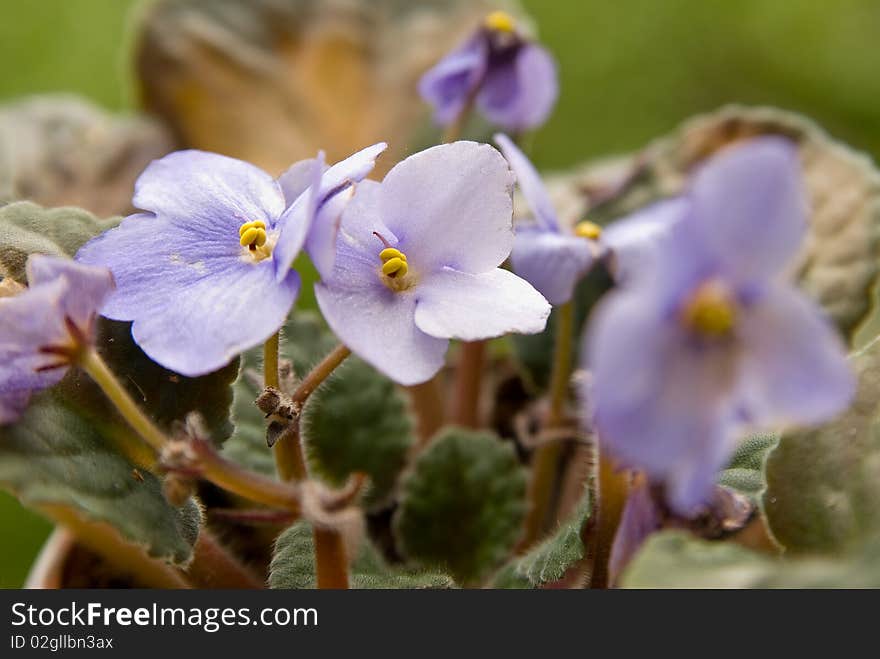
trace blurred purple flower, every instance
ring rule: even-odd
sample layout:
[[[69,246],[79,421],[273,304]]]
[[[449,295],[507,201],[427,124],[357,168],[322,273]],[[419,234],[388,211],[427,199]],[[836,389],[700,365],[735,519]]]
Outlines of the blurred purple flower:
[[[531,42],[517,31],[513,18],[503,12],[494,12],[487,17],[482,25],[464,43],[447,55],[423,76],[419,84],[419,91],[423,99],[435,108],[435,121],[442,125],[449,125],[473,102],[491,122],[510,131],[520,131],[538,126],[544,122],[553,108],[558,96],[558,86],[556,65],[551,55],[543,48]]]
[[[493,147],[469,142],[456,142],[417,153],[394,167],[380,184],[364,180],[343,214],[334,273],[315,286],[318,303],[330,327],[354,352],[399,383],[409,385],[429,380],[442,366],[450,338],[473,341],[502,335],[509,332],[536,333],[543,330],[550,308],[545,299],[524,280],[498,267],[507,257],[513,244],[511,187],[512,177],[506,162]]]
[[[600,441],[625,466],[646,471],[652,482],[664,484],[669,505],[676,513],[687,516],[704,503],[718,471],[728,461],[741,428],[817,423],[843,410],[853,396],[854,380],[847,366],[843,344],[813,303],[778,277],[799,246],[806,228],[806,203],[795,146],[780,138],[766,137],[723,151],[698,172],[682,202],[686,211],[657,250],[648,270],[611,294],[599,305],[587,335],[585,354],[593,376],[589,397]]]
[[[641,266],[660,237],[679,219],[683,205],[680,201],[664,201],[612,224],[604,229],[588,221],[580,222],[572,228],[566,226],[560,221],[538,172],[518,147],[504,134],[496,134],[495,139],[513,169],[524,198],[533,214],[533,222],[529,224],[521,223],[516,227],[516,237],[511,256],[511,263],[515,272],[533,285],[554,305],[564,304],[570,300],[578,282],[590,269],[597,258],[605,259],[616,280],[620,282]]]
[[[291,265],[305,243],[319,270],[332,270],[335,237],[342,205],[350,199],[352,185],[367,176],[385,145],[376,144],[325,170],[322,158],[297,163],[276,182],[268,174],[248,163],[216,154],[197,151],[178,151],[150,164],[136,183],[133,204],[146,212],[127,217],[120,226],[88,242],[76,256],[80,262],[110,267],[118,285],[101,310],[104,315],[115,320],[133,321],[132,334],[138,344],[156,363],[187,376],[197,376],[219,369],[238,354],[266,340],[282,325],[298,294],[301,280]]]
[[[110,270],[78,264],[72,260],[33,254],[28,260],[26,270],[30,287],[16,296],[0,298],[0,424],[13,423],[25,409],[32,392],[52,386],[61,380],[83,343],[92,339],[97,309],[114,286]]]

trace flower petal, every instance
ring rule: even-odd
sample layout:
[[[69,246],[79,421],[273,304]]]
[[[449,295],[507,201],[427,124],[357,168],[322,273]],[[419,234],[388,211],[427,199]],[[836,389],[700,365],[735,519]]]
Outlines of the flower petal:
[[[504,157],[490,145],[460,141],[431,148],[411,156],[394,167],[381,183],[380,214],[382,219],[398,238],[400,247],[408,256],[411,267],[420,272],[438,270],[445,266],[466,272],[487,272],[501,264],[509,254],[513,243],[511,191],[513,176]]]
[[[455,120],[464,107],[470,95],[482,77],[487,63],[488,53],[488,45],[484,34],[480,32],[450,53],[423,75],[418,84],[419,95],[428,103],[434,107],[434,121],[442,126]]]
[[[425,333],[438,338],[453,338],[469,341],[498,337],[510,333],[534,334],[544,330],[550,311],[550,305],[529,283],[506,270],[498,269],[476,275],[448,269],[427,276],[417,287],[418,301],[415,311],[415,323]]]
[[[109,269],[81,264],[70,259],[36,254],[29,257],[26,265],[28,282],[33,287],[62,278],[66,281],[69,289],[76,293],[63,296],[60,301],[61,308],[60,315],[69,317],[80,329],[86,329],[104,301],[114,288],[114,281]]]
[[[500,133],[494,136],[495,141],[508,161],[516,177],[516,181],[537,222],[545,229],[558,231],[559,224],[555,210],[539,174],[527,157],[515,144],[510,138]]]
[[[781,271],[796,252],[806,229],[807,203],[796,146],[780,137],[761,137],[723,151],[712,159],[695,175],[690,192],[693,205],[695,227],[711,252],[723,264],[728,275],[743,282],[760,281]]]
[[[511,255],[511,264],[515,273],[530,283],[553,305],[563,304],[569,301],[579,280],[589,269],[593,262],[593,255],[589,241],[583,238],[537,229],[518,229]]]
[[[779,285],[770,289],[744,316],[741,328],[743,356],[742,394],[745,398],[744,407],[749,421],[758,425],[813,424],[829,419],[846,408],[854,395],[855,379],[849,367],[843,343],[817,306],[796,290]]]
[[[619,283],[631,281],[640,272],[650,272],[652,262],[665,236],[669,235],[674,225],[685,217],[690,203],[682,197],[659,202],[612,223],[603,229],[599,242],[608,250],[608,257],[615,280]]]
[[[428,336],[416,327],[413,317],[417,300],[412,294],[396,293],[385,287],[376,280],[375,284],[352,288],[337,287],[320,282],[314,288],[320,309],[332,330],[353,352],[390,378],[403,385],[412,385],[427,381],[442,368],[449,341]]]
[[[709,495],[716,471],[723,466],[730,452],[729,407],[736,374],[736,352],[722,347],[702,349],[691,344],[686,334],[669,321],[649,288],[612,292],[595,311],[587,335],[586,353],[592,373],[592,383],[585,397],[592,407],[594,422],[603,445],[625,466],[646,471],[652,481],[666,484],[672,506],[681,514],[688,514]]]
[[[325,169],[324,154],[322,150],[312,162],[309,174],[310,183],[306,194],[302,194],[284,211],[278,222],[280,233],[273,251],[272,257],[275,267],[276,281],[280,283],[286,278],[298,254],[305,244],[313,226],[318,202],[316,195],[311,192],[320,189],[322,176]]]
[[[284,194],[285,202],[288,207],[294,203],[299,197],[309,189],[313,182],[313,178],[315,159],[306,159],[298,162],[294,164],[283,173],[277,180],[279,186]]]
[[[262,220],[269,226],[273,226],[285,207],[284,197],[278,184],[265,172],[249,163],[217,154],[194,150],[187,150],[172,153],[151,163],[136,181],[133,205],[137,208],[151,212],[173,223],[205,235],[222,235],[236,244],[239,225],[249,221]]]
[[[609,560],[609,583],[613,585],[617,579],[650,535],[661,528],[662,515],[652,496],[648,481],[642,477],[630,489],[612,545]]]
[[[528,43],[522,46],[514,59],[502,66],[490,68],[483,86],[477,98],[477,105],[490,121],[510,131],[521,131],[532,128],[544,123],[555,105],[559,92],[556,62],[547,50],[535,44]]]

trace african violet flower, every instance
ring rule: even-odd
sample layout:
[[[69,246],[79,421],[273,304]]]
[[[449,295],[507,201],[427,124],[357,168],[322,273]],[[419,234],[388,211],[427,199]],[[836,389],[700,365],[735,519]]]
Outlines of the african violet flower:
[[[533,285],[554,305],[564,304],[570,300],[577,284],[598,258],[604,258],[616,280],[620,282],[643,262],[658,239],[679,216],[681,201],[665,201],[617,222],[604,229],[591,222],[584,220],[571,227],[565,225],[558,216],[538,172],[518,147],[504,134],[496,134],[495,139],[513,169],[524,198],[533,213],[533,223],[516,225],[516,238],[511,255],[511,263],[514,271]]]
[[[718,471],[729,458],[741,427],[811,424],[833,416],[847,405],[855,387],[840,340],[813,303],[779,277],[801,242],[806,227],[806,204],[795,146],[779,138],[766,137],[723,151],[696,174],[680,206],[683,214],[657,251],[649,269],[609,295],[597,310],[588,334],[586,354],[593,374],[589,397],[600,441],[623,466],[644,470],[652,482],[665,485],[667,501],[675,512],[686,517],[705,502]]]
[[[134,206],[147,212],[127,217],[120,226],[90,241],[76,256],[81,262],[110,267],[118,285],[101,310],[104,316],[133,323],[133,339],[156,362],[183,375],[198,376],[220,368],[236,355],[266,340],[280,327],[297,297],[301,281],[291,265],[304,244],[312,248],[312,256],[323,271],[332,268],[339,200],[347,200],[352,185],[365,177],[386,144],[376,144],[325,170],[322,157],[295,165],[277,181],[251,164],[221,155],[191,150],[173,153],[150,164],[135,184]]]
[[[334,272],[316,286],[317,301],[330,327],[353,351],[397,382],[408,385],[425,382],[440,370],[451,337],[469,341],[499,336],[508,332],[535,333],[543,331],[550,309],[545,299],[524,280],[498,267],[507,258],[513,242],[511,185],[512,176],[505,160],[493,147],[469,142],[456,142],[417,153],[394,167],[381,183],[363,181],[343,213]]]
[[[473,102],[490,121],[511,131],[519,131],[537,126],[544,122],[555,104],[558,94],[558,82],[554,60],[545,49],[531,42],[518,32],[513,18],[503,12],[494,12],[487,17],[481,27],[461,45],[445,57],[422,77],[419,84],[420,95],[435,108],[435,120],[442,125],[450,124]]]
[[[26,270],[30,287],[15,296],[0,298],[0,425],[14,422],[24,410],[32,393],[58,383],[65,374],[73,356],[82,348],[82,342],[92,339],[94,318],[100,305],[113,288],[113,279],[108,269],[82,265],[67,259],[33,254],[28,260]]]

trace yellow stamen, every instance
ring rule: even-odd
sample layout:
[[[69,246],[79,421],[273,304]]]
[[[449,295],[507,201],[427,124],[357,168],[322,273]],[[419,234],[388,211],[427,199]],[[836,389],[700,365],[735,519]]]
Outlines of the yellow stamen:
[[[407,256],[397,249],[392,247],[389,247],[384,249],[380,252],[379,257],[383,262],[387,262],[392,259],[396,258],[406,262]]]
[[[494,11],[485,18],[484,25],[490,30],[506,33],[511,33],[515,31],[516,25],[514,18],[506,12],[502,11]]]
[[[402,277],[406,275],[408,271],[408,267],[406,261],[397,257],[395,257],[388,260],[383,264],[382,269],[383,274],[389,277]]]
[[[576,236],[592,240],[597,240],[601,235],[602,231],[602,227],[592,222],[584,220],[575,225],[574,232]]]
[[[253,228],[265,230],[267,225],[262,221],[258,220],[245,223],[241,225],[239,231],[242,237],[246,231]]]
[[[693,331],[701,335],[712,338],[721,338],[729,335],[733,330],[737,320],[737,306],[728,287],[717,281],[708,281],[698,287],[682,309],[682,322]]]
[[[240,245],[246,247],[253,251],[264,246],[267,241],[267,237],[266,226],[264,222],[259,220],[242,224],[239,229],[240,237]]]

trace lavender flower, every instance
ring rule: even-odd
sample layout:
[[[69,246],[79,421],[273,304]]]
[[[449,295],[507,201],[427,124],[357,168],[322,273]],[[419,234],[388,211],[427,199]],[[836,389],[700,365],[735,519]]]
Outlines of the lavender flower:
[[[108,269],[82,265],[66,259],[33,254],[28,260],[26,270],[30,287],[15,296],[0,298],[0,425],[14,422],[24,410],[32,392],[50,387],[61,380],[75,356],[92,337],[94,320],[98,307],[113,288],[113,279]]]
[[[107,299],[101,313],[115,320],[133,321],[133,339],[156,362],[183,375],[198,376],[220,368],[236,355],[266,340],[280,327],[298,295],[301,279],[290,267],[302,246],[307,245],[315,262],[324,272],[332,269],[337,218],[353,184],[364,178],[386,145],[376,144],[325,170],[322,157],[296,164],[277,182],[263,171],[247,163],[216,154],[194,151],[178,151],[152,163],[137,180],[133,204],[146,212],[126,218],[120,226],[87,243],[76,256],[80,262],[110,267],[117,281],[117,291]]]
[[[545,299],[525,281],[498,267],[507,258],[513,242],[511,189],[512,177],[504,159],[493,147],[464,141],[431,148],[410,157],[393,168],[381,184],[364,180],[343,214],[334,273],[315,286],[318,303],[330,327],[353,351],[397,382],[408,385],[427,381],[441,368],[450,338],[474,341],[513,332],[536,333],[543,330],[550,308]]]
[[[604,229],[589,221],[584,220],[571,227],[564,225],[558,216],[538,172],[518,147],[504,134],[496,134],[495,138],[516,175],[518,184],[533,215],[533,222],[529,224],[520,223],[516,228],[516,238],[511,255],[511,263],[515,272],[533,285],[554,305],[564,304],[570,300],[577,284],[599,258],[604,259],[618,282],[622,281],[642,264],[659,238],[681,216],[682,202],[665,200]]]
[[[697,173],[683,202],[686,215],[674,226],[648,271],[614,292],[600,305],[588,331],[586,355],[594,376],[589,396],[600,441],[625,466],[646,471],[652,482],[665,485],[668,503],[676,513],[686,516],[705,503],[718,470],[728,461],[741,427],[816,423],[842,411],[854,392],[854,382],[846,362],[843,344],[812,302],[778,277],[799,246],[806,227],[806,206],[796,149],[784,139],[767,137],[722,152]]]
[[[510,131],[520,131],[540,125],[544,122],[555,104],[558,94],[558,85],[555,61],[545,49],[531,42],[518,32],[513,18],[501,11],[490,14],[472,36],[445,57],[422,77],[419,84],[419,91],[423,99],[435,107],[435,121],[442,125],[451,124],[473,102],[490,121]]]

